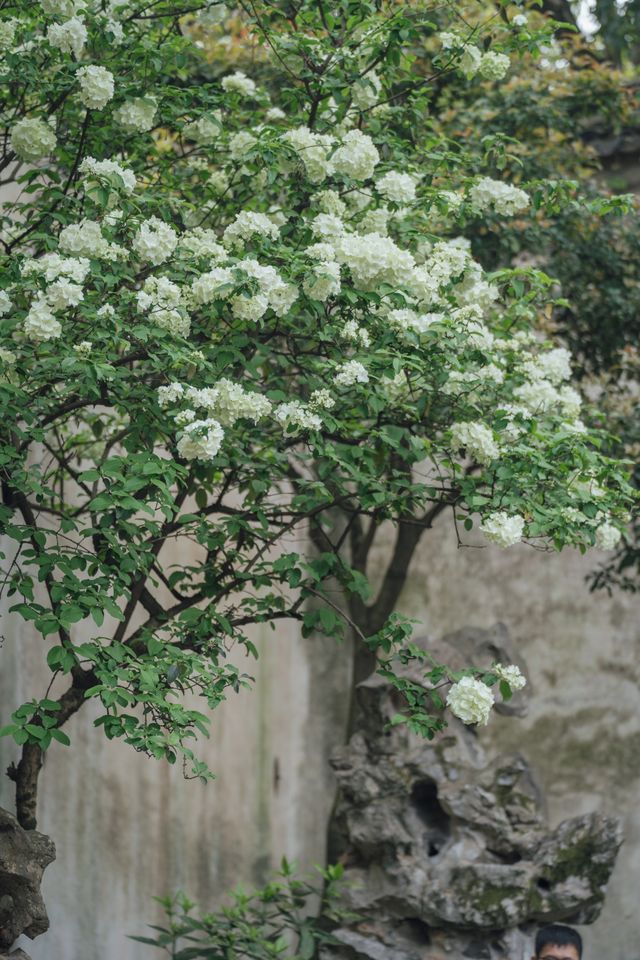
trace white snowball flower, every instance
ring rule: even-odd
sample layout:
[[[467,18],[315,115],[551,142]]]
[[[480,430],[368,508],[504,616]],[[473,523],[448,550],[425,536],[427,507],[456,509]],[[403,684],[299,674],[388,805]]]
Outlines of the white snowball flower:
[[[517,26],[522,27],[527,25],[528,19],[525,14],[519,13],[512,18],[512,23]]]
[[[156,217],[151,217],[140,225],[139,229],[132,242],[132,247],[141,259],[156,266],[168,260],[175,250],[179,237],[172,227]]]
[[[221,84],[224,90],[229,93],[237,93],[241,96],[246,97],[251,97],[255,95],[256,91],[256,86],[255,82],[241,71],[236,72],[227,76],[222,79]]]
[[[183,395],[185,391],[183,385],[178,382],[172,382],[171,384],[159,387],[157,391],[158,401],[159,406],[164,409],[166,407],[177,402]]]
[[[100,223],[86,218],[76,224],[71,224],[61,230],[59,237],[59,243],[60,249],[77,257],[113,260],[126,255],[126,251],[121,247],[115,244],[110,244],[102,235]]]
[[[47,282],[51,282],[61,276],[65,276],[80,284],[84,281],[90,269],[90,261],[85,258],[63,258],[57,253],[50,252],[36,259],[26,259],[21,266],[21,275],[26,276],[37,274],[44,276]]]
[[[357,383],[367,383],[369,379],[368,373],[363,364],[358,361],[350,360],[341,366],[336,373],[334,380],[335,383],[344,386],[351,386]]]
[[[447,705],[453,714],[465,724],[479,724],[486,725],[495,702],[494,696],[490,688],[482,682],[471,677],[464,677],[452,685],[446,700]]]
[[[526,192],[512,185],[486,177],[482,177],[470,188],[469,195],[473,211],[477,213],[493,210],[500,215],[509,216],[524,210],[529,206],[530,198]]]
[[[370,137],[359,130],[355,129],[348,132],[343,139],[342,145],[336,150],[331,159],[334,171],[357,181],[363,181],[369,179],[373,174],[374,170],[380,159],[378,151]]]
[[[460,57],[459,66],[461,71],[468,79],[474,76],[479,70],[482,60],[482,54],[479,48],[475,46],[465,46],[462,56]]]
[[[457,449],[466,449],[468,455],[482,464],[487,464],[498,458],[500,454],[500,449],[493,436],[493,432],[484,424],[476,422],[458,422],[453,424],[451,429],[452,439],[452,446]]]
[[[556,348],[541,353],[529,364],[525,365],[534,375],[548,380],[554,384],[558,384],[563,381],[570,379],[571,375],[571,355],[569,351],[564,348]]]
[[[252,148],[257,142],[257,138],[247,131],[239,131],[229,140],[229,150],[231,158],[238,161],[243,159],[246,152]],[[212,182],[210,177],[209,183]]]
[[[356,81],[351,88],[351,94],[354,105],[361,110],[365,110],[374,106],[379,100],[382,85],[379,77],[372,69]]]
[[[24,321],[24,333],[28,338],[37,342],[59,338],[62,331],[61,324],[54,316],[49,305],[43,297],[39,297],[33,303]]]
[[[340,291],[341,287],[340,274],[340,265],[331,261],[322,261],[315,266],[312,276],[305,279],[303,286],[304,293],[311,298],[324,303],[330,296],[336,296]]]
[[[312,412],[309,408],[299,401],[296,400],[285,403],[281,403],[275,410],[275,418],[281,423],[290,427],[303,429],[318,430],[322,428],[322,420],[317,414]]]
[[[88,359],[92,351],[92,343],[89,341],[82,341],[72,347],[74,351],[80,359]]]
[[[492,670],[500,680],[505,681],[514,692],[521,690],[526,686],[527,681],[517,665],[510,665],[506,666],[500,663],[496,663]]]
[[[403,173],[396,171],[388,171],[376,184],[377,191],[389,199],[399,203],[407,203],[415,199],[416,193],[416,186],[414,178],[408,174]]]
[[[205,257],[212,260],[219,260],[227,256],[227,252],[224,248],[218,241],[218,236],[214,231],[206,228],[197,227],[185,233],[180,237],[180,250],[196,257]]]
[[[78,69],[76,76],[80,84],[80,100],[87,109],[101,110],[114,97],[114,78],[112,73],[103,67],[94,65],[89,65]]]
[[[276,240],[279,236],[279,229],[265,214],[249,211],[240,211],[234,221],[224,230],[223,241],[228,247],[241,246],[255,235]]]
[[[49,124],[39,119],[33,118],[24,118],[12,126],[10,134],[10,147],[17,155],[21,159],[27,162],[34,162],[50,155],[56,146],[56,135]]]
[[[70,281],[65,277],[61,277],[49,286],[45,294],[47,302],[53,310],[62,310],[69,307],[76,306],[84,297],[82,287]]]
[[[88,36],[86,26],[83,19],[74,16],[63,24],[51,24],[47,31],[47,39],[51,46],[60,50],[64,53],[73,54],[76,59],[80,58]]]
[[[115,161],[107,159],[99,161],[92,157],[86,157],[82,162],[78,168],[80,173],[89,174],[97,177],[115,174],[121,179],[124,192],[128,193],[132,193],[136,186],[136,177],[132,171],[123,167]]]
[[[197,420],[187,425],[177,443],[178,454],[185,459],[190,460],[196,459],[211,460],[215,458],[219,451],[224,437],[224,430],[218,421],[212,418]]]
[[[309,406],[327,410],[331,409],[337,404],[328,389],[320,389],[312,392],[312,393],[309,399]]]
[[[13,304],[5,290],[0,290],[0,317],[6,315],[12,308]]]
[[[518,386],[514,391],[514,395],[526,409],[535,414],[541,414],[549,411],[560,402],[560,398],[558,390],[548,381],[543,379],[537,379]]]
[[[157,101],[151,96],[142,98],[136,98],[126,101],[114,111],[114,120],[127,132],[146,132],[153,127],[157,110]]]
[[[598,526],[595,532],[595,542],[597,547],[604,550],[610,550],[615,548],[621,540],[621,531],[611,523],[607,521]]]
[[[335,142],[332,137],[312,132],[305,125],[290,130],[282,135],[281,140],[289,145],[297,155],[304,166],[307,177],[313,183],[320,183],[328,176],[332,174],[334,168],[329,153]]]
[[[14,43],[16,30],[19,22],[16,18],[10,18],[6,20],[0,21],[0,51],[9,50]]]
[[[201,145],[210,145],[218,139],[222,132],[220,111],[214,111],[213,115],[218,122],[207,116],[202,116],[196,120],[185,124],[182,131],[183,135]]]
[[[387,283],[397,286],[408,284],[414,276],[415,261],[410,252],[402,249],[391,239],[374,233],[365,235],[345,234],[336,239],[336,259],[349,267],[354,281],[360,289],[370,290],[381,283]]]
[[[192,293],[195,303],[201,305],[220,299],[225,299],[231,295],[236,282],[231,268],[221,267],[215,267],[210,271],[201,275],[192,282]]]
[[[493,80],[502,80],[510,68],[510,58],[504,54],[489,51],[482,56],[478,72],[483,78]]]
[[[485,535],[488,540],[502,547],[508,547],[521,541],[525,523],[523,517],[516,515],[510,515],[503,511],[499,511],[485,517],[480,525],[480,529]]]
[[[265,113],[265,120],[268,122],[274,122],[280,120],[286,119],[286,113],[280,108],[276,107],[272,107]]]

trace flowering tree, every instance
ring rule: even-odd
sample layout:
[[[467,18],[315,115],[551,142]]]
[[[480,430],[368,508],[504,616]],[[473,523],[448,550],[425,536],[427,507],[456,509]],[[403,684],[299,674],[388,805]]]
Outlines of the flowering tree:
[[[467,223],[548,213],[576,199],[559,183],[512,184],[477,172],[462,143],[443,141],[424,120],[429,89],[450,75],[478,85],[499,83],[524,52],[535,55],[552,27],[528,28],[525,14],[504,5],[460,18],[455,3],[241,3],[240,16],[271,80],[266,88],[240,70],[194,83],[194,71],[204,70],[200,33],[227,13],[219,4],[176,4],[159,0],[18,0],[2,10],[3,189],[8,192],[2,219],[2,525],[10,544],[4,586],[15,612],[45,639],[51,686],[17,710],[2,731],[22,746],[21,760],[12,770],[22,826],[35,827],[38,771],[50,742],[69,743],[62,726],[89,698],[102,704],[101,729],[151,756],[185,760],[194,776],[210,775],[189,744],[209,719],[184,701],[195,692],[210,709],[249,680],[226,658],[232,645],[254,654],[250,626],[294,617],[306,632],[354,635],[356,680],[381,656],[383,669],[393,676],[393,656],[414,657],[409,625],[394,612],[413,551],[424,531],[448,511],[460,543],[475,524],[489,543],[612,548],[619,542],[632,498],[624,467],[601,452],[606,433],[584,425],[568,352],[536,333],[537,318],[552,305],[552,280],[541,271],[518,268],[486,274],[460,235]],[[430,736],[444,725],[438,686],[451,682],[448,704],[465,722],[486,722],[496,682],[506,697],[523,682],[517,669],[495,665],[458,675],[432,664],[425,687],[397,678],[413,728]],[[366,559],[380,529],[390,522],[397,532],[378,595],[370,597]],[[337,582],[348,599],[346,608],[332,597]]]

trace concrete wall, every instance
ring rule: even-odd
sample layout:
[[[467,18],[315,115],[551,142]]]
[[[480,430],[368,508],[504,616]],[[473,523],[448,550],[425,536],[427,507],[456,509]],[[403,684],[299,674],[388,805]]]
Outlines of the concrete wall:
[[[58,859],[46,872],[45,892],[52,922],[50,933],[24,946],[35,960],[142,960],[156,953],[126,940],[126,933],[144,933],[144,923],[156,919],[150,898],[182,887],[202,903],[210,903],[239,881],[259,881],[283,853],[305,866],[322,860],[333,786],[326,759],[333,743],[341,741],[346,706],[346,651],[322,640],[300,640],[294,627],[279,626],[260,638],[263,655],[259,664],[246,666],[256,674],[256,690],[241,694],[218,711],[205,755],[220,778],[206,787],[181,778],[180,771],[137,756],[122,744],[106,742],[81,713],[71,725],[73,751],[54,744],[43,772],[40,827],[57,841]],[[590,957],[606,956],[608,960],[638,960],[635,886],[640,872],[640,811],[636,799],[640,783],[640,719],[638,686],[636,600],[628,596],[589,595],[583,578],[595,561],[575,554],[543,554],[526,547],[457,550],[448,521],[424,538],[400,606],[403,612],[420,618],[433,636],[470,624],[486,628],[499,620],[507,624],[529,667],[534,695],[527,719],[494,717],[482,738],[498,750],[521,750],[533,764],[547,795],[551,822],[594,808],[623,816],[626,839],[602,919],[586,931]],[[0,708],[3,718],[20,699],[40,694],[38,643],[4,625],[5,644],[0,651]],[[0,741],[0,770],[16,752],[6,741]],[[0,780],[0,803],[11,804],[11,784]]]

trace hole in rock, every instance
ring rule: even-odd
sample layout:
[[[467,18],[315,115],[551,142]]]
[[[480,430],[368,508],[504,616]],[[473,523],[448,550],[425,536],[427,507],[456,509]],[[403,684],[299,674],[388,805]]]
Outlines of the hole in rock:
[[[418,918],[411,917],[401,920],[395,929],[395,933],[404,940],[420,946],[428,946],[432,943],[428,925]]]
[[[451,827],[450,818],[439,802],[437,791],[437,786],[433,781],[425,779],[416,782],[413,787],[410,800],[411,808],[421,823],[426,829],[423,834],[424,846],[426,852],[429,857],[437,856],[442,850],[451,836]]]

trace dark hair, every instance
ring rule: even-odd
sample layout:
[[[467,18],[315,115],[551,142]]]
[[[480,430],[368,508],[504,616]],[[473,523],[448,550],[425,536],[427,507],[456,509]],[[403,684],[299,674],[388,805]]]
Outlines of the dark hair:
[[[535,942],[535,948],[536,956],[540,956],[545,946],[572,946],[576,948],[579,958],[582,958],[583,945],[581,936],[577,931],[567,926],[559,924],[550,924],[540,929],[537,934]]]

